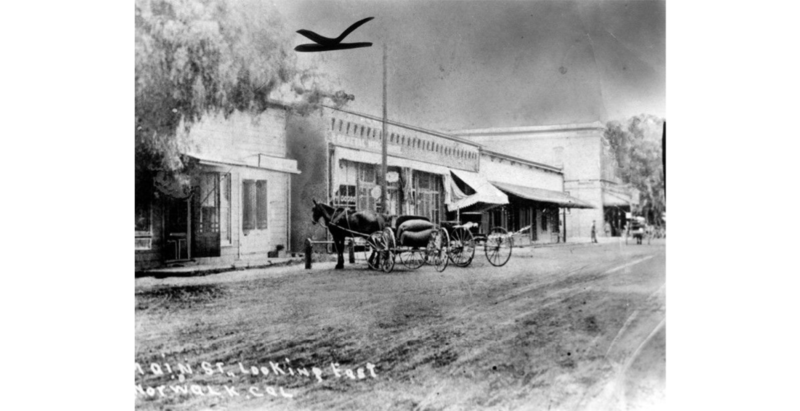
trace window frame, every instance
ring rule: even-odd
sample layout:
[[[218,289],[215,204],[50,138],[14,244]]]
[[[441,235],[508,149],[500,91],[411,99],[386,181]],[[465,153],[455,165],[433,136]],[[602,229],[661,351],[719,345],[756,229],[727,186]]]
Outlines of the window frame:
[[[153,248],[153,203],[152,201],[147,204],[147,209],[146,214],[148,214],[147,219],[147,230],[143,231],[133,230],[133,251],[151,251]],[[143,240],[147,240],[147,246],[141,247],[137,247],[136,244],[137,240],[141,241]]]

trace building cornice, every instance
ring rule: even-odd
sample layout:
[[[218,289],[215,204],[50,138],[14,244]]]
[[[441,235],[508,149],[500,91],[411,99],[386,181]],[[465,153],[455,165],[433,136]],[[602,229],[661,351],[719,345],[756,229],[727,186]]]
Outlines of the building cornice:
[[[453,130],[448,132],[454,135],[461,137],[494,136],[515,135],[536,134],[581,131],[601,131],[605,130],[605,125],[600,122],[593,122],[591,123],[572,124],[560,125],[532,126],[510,127],[505,127],[477,129]]]
[[[423,133],[442,138],[479,148],[481,148],[482,144],[466,139],[458,137],[454,135],[410,125],[387,119],[387,124]],[[372,120],[381,122],[384,120],[380,117],[366,114],[325,105],[321,105],[325,108]]]
[[[518,163],[529,167],[536,168],[560,174],[563,174],[563,167],[558,167],[520,158],[507,154],[491,150],[484,147],[481,150],[481,155],[489,156],[490,160],[499,159],[506,160],[512,163]]]

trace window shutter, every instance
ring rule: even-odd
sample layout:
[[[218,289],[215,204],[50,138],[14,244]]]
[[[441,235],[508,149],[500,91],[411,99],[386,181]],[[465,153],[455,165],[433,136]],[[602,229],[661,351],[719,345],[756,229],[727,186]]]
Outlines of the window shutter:
[[[258,180],[256,186],[256,199],[257,221],[257,229],[266,229],[268,224],[267,223],[267,217],[268,213],[267,206],[267,180]]]
[[[244,230],[250,230],[255,229],[255,214],[256,198],[255,181],[251,180],[243,180],[242,203],[243,205],[242,226]]]

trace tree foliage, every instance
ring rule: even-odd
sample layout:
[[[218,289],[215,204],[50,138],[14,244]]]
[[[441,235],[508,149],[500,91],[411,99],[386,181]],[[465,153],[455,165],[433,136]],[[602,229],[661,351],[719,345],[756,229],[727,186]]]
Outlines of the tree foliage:
[[[645,212],[652,211],[657,222],[666,208],[663,165],[662,160],[662,132],[664,120],[655,116],[642,114],[622,122],[618,121],[612,121],[607,123],[604,135],[604,143],[608,151],[615,161],[621,180],[639,190],[640,196],[639,209]]]
[[[299,69],[294,53],[290,48],[289,31],[285,28],[279,15],[269,3],[256,0],[137,0],[135,24],[135,122],[137,179],[155,169],[176,173],[182,172],[187,165],[181,158],[181,149],[186,143],[186,131],[206,113],[219,112],[228,115],[234,111],[262,112],[268,108],[271,96],[277,92],[293,96],[294,108],[304,113],[328,97],[334,105],[340,105],[353,98],[342,91],[333,92],[326,87],[326,78],[314,69]]]

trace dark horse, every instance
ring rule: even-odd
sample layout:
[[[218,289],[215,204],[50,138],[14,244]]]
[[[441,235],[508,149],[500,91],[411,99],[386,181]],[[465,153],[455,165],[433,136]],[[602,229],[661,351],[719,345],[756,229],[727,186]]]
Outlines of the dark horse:
[[[312,208],[312,223],[316,224],[321,217],[324,221],[326,226],[330,232],[333,238],[335,248],[338,256],[336,269],[344,269],[344,259],[343,254],[345,237],[355,237],[359,235],[350,232],[362,234],[368,236],[373,233],[383,230],[386,225],[386,217],[373,211],[366,211],[352,212],[344,208],[338,208],[318,202],[312,198],[314,205]],[[372,255],[370,261],[376,256]]]

